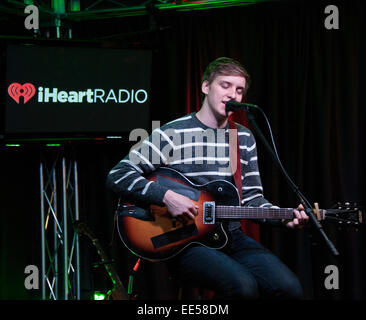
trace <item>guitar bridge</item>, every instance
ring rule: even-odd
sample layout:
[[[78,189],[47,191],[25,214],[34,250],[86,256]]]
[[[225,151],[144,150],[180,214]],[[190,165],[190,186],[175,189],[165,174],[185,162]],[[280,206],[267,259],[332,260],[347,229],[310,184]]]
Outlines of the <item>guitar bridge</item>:
[[[203,207],[203,224],[215,224],[215,202],[204,202]]]

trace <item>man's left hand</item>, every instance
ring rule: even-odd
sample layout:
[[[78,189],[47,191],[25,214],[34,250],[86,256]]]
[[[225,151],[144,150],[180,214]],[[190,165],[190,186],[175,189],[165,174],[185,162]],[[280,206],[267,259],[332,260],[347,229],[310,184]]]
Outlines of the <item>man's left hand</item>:
[[[295,229],[300,229],[304,227],[308,222],[309,218],[307,214],[305,213],[304,208],[302,204],[301,204],[295,209],[294,210],[294,214],[295,216],[293,220],[285,222],[287,227],[290,228]]]

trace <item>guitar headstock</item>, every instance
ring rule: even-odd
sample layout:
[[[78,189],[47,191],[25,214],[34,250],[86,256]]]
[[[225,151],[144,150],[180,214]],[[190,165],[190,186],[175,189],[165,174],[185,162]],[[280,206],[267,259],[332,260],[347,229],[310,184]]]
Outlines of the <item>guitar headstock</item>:
[[[78,234],[86,236],[92,241],[96,240],[96,238],[94,234],[91,230],[85,223],[78,220],[74,222],[74,227],[76,231]]]
[[[315,205],[314,213],[319,221],[322,220],[326,220],[335,222],[341,224],[356,226],[360,225],[365,223],[365,207],[360,205],[356,203],[346,202],[337,202],[332,208],[324,210],[319,209],[317,202]]]

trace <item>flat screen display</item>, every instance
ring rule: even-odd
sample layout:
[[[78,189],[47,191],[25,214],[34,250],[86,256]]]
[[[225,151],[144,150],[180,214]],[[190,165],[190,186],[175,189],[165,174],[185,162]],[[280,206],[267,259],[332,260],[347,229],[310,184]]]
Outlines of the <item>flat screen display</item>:
[[[5,134],[19,134],[76,133],[80,134],[101,133],[113,134],[127,132],[136,128],[147,128],[149,120],[151,69],[151,50],[142,50],[122,49],[32,45],[8,45],[6,55],[6,89]]]

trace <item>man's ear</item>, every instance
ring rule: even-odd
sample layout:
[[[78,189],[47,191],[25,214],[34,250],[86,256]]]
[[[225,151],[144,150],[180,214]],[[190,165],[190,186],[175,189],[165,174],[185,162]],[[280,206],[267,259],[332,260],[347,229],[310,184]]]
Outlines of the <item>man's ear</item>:
[[[203,81],[201,88],[202,93],[206,94],[207,96],[209,89],[209,83],[206,79],[205,81]]]

